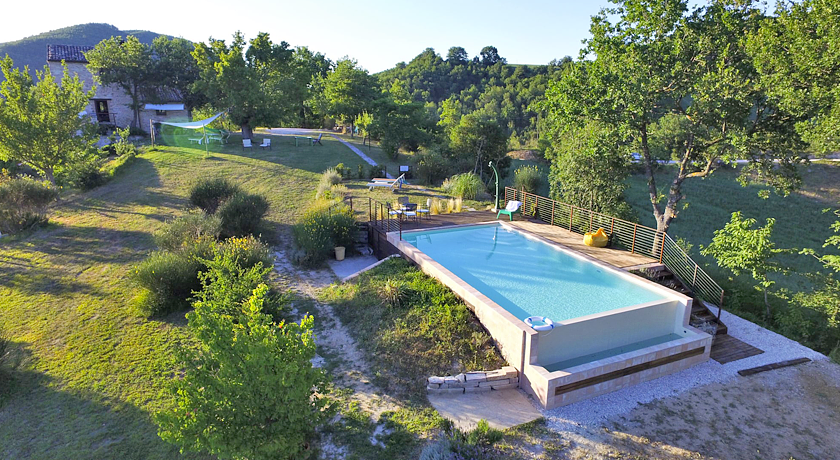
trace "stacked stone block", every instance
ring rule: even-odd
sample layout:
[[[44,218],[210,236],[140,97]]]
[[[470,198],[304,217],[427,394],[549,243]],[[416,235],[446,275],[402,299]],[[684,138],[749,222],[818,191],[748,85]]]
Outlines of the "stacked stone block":
[[[432,376],[427,379],[427,390],[431,393],[447,393],[458,394],[515,388],[519,386],[519,378],[517,370],[511,366],[507,366],[500,369],[492,371],[476,371],[459,374],[455,376],[448,376],[442,377]]]

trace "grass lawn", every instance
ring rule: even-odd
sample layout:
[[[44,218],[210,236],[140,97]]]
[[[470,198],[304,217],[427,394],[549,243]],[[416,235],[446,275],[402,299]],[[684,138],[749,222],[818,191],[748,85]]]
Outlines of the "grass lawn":
[[[65,195],[52,209],[49,226],[22,235],[0,238],[0,325],[31,359],[8,390],[0,408],[0,450],[2,458],[178,458],[177,450],[159,439],[150,414],[173,403],[163,386],[174,370],[172,349],[189,340],[182,327],[185,323],[182,313],[149,322],[135,314],[131,301],[140,291],[127,281],[127,272],[153,248],[152,234],[163,222],[186,212],[188,187],[200,177],[226,176],[246,190],[266,195],[272,206],[267,219],[273,229],[265,238],[274,241],[285,238],[287,228],[304,209],[323,170],[340,162],[353,168],[362,161],[341,143],[324,137],[323,147],[296,146],[278,139],[272,150],[243,151],[237,138],[226,146],[213,145],[209,158],[198,145],[161,148],[143,153],[112,182],[86,193]]]
[[[722,228],[730,219],[732,213],[740,210],[745,217],[755,218],[762,227],[768,217],[776,218],[773,240],[779,248],[813,248],[823,252],[822,245],[831,232],[829,225],[837,219],[832,213],[823,213],[826,208],[837,209],[839,199],[840,167],[834,165],[814,164],[803,171],[804,189],[785,198],[771,192],[767,200],[758,197],[758,191],[768,188],[760,185],[740,186],[735,179],[739,171],[730,168],[720,169],[708,178],[687,180],[684,184],[684,199],[678,216],[672,223],[669,234],[689,241],[694,247],[691,254],[696,260],[708,263],[713,277],[725,280],[730,275],[717,267],[713,259],[706,258],[699,254],[700,246],[710,244],[715,230]],[[639,216],[641,223],[655,228],[655,221],[652,214],[646,180],[643,175],[635,175],[630,178],[626,197]],[[796,271],[789,276],[777,276],[778,286],[798,290],[809,285],[800,273],[814,272],[822,266],[809,256],[791,255],[781,259]],[[656,178],[660,190],[666,191],[673,166],[666,166]]]

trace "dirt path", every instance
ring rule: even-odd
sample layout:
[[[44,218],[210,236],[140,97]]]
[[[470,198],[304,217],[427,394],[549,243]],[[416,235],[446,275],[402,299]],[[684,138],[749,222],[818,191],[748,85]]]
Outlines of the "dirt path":
[[[358,401],[362,409],[371,415],[372,420],[376,421],[383,412],[397,410],[400,405],[371,383],[371,375],[370,366],[345,327],[335,315],[330,305],[322,304],[317,301],[317,291],[337,280],[329,269],[305,270],[293,267],[286,256],[284,250],[276,251],[275,272],[285,280],[302,299],[295,307],[300,310],[312,308],[316,321],[317,343],[322,350],[322,354],[327,356],[333,369],[333,380],[338,386],[353,389],[351,400]]]

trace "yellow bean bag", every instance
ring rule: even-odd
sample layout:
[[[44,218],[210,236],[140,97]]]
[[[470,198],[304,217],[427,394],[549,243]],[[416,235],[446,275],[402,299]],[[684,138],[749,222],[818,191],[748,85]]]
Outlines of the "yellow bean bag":
[[[583,240],[584,244],[588,246],[597,247],[605,247],[608,243],[608,237],[603,228],[599,228],[595,233],[589,232],[585,233]]]

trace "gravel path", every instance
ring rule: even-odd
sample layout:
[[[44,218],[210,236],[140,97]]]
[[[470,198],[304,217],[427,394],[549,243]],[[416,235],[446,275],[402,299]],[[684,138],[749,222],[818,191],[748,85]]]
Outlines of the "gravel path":
[[[563,431],[579,426],[599,426],[611,421],[643,404],[660,399],[678,395],[708,384],[726,382],[736,386],[743,378],[736,373],[739,370],[796,358],[805,357],[817,361],[826,361],[827,357],[798,343],[743,319],[729,312],[722,311],[721,320],[727,325],[730,335],[763,350],[762,354],[722,365],[713,360],[680,372],[577,403],[543,412],[550,428]]]
[[[325,348],[336,364],[333,374],[334,382],[342,387],[354,389],[350,398],[359,402],[361,408],[368,412],[373,420],[378,420],[382,412],[398,410],[399,404],[371,383],[370,366],[345,327],[335,315],[330,305],[322,304],[317,301],[317,290],[327,286],[336,280],[334,274],[329,269],[305,270],[292,266],[283,250],[275,252],[275,271],[283,278],[289,280],[294,291],[305,299],[310,300],[315,311],[311,312],[316,317],[316,340],[319,346]]]

